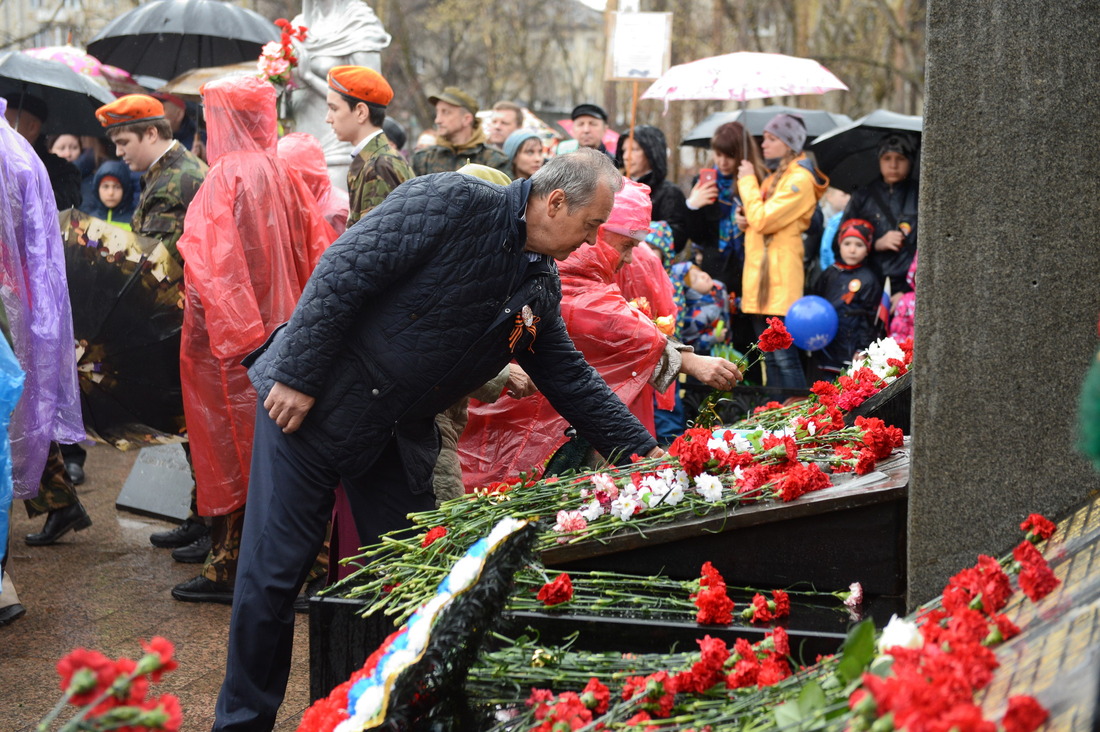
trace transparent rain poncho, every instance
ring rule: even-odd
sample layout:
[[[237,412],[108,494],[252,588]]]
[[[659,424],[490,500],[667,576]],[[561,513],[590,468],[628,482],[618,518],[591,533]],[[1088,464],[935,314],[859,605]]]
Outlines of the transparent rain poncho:
[[[211,82],[203,88],[211,168],[186,214],[184,233],[177,246],[183,257],[186,292],[180,362],[186,420],[196,479],[199,514],[220,516],[242,506],[246,498],[257,397],[240,360],[261,345],[275,328],[288,319],[318,259],[335,237],[309,188],[290,164],[276,155],[276,92],[269,83],[248,76]]]
[[[7,314],[15,354],[26,375],[23,394],[13,414],[10,428],[14,498],[31,498],[37,494],[50,442],[75,443],[85,438],[80,407],[71,311],[67,285],[63,245],[55,201],[45,168],[29,144],[2,118],[7,102],[0,97],[0,194],[3,213],[0,217],[0,295]]]

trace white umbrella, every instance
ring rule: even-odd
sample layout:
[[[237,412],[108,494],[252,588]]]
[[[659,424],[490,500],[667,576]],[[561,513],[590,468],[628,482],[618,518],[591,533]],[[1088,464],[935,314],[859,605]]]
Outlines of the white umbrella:
[[[666,102],[677,100],[722,100],[745,101],[751,99],[824,93],[833,90],[848,90],[847,86],[817,61],[773,53],[738,52],[705,58],[671,67],[644,92],[642,99],[662,99]]]

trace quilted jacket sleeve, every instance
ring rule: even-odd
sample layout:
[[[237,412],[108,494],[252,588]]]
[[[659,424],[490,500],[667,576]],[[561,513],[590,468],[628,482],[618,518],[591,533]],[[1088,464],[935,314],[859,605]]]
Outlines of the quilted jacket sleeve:
[[[555,318],[545,318],[532,352],[524,351],[516,355],[517,359],[552,405],[604,457],[615,462],[627,461],[632,453],[645,454],[658,445],[653,437],[608,386],[596,370],[588,364],[569,338],[559,313]]]
[[[337,239],[322,255],[281,338],[273,344],[274,353],[267,370],[268,377],[309,395],[318,396],[324,385],[334,355],[346,346],[344,340],[367,304],[385,294],[387,289],[403,280],[405,275],[423,266],[440,248],[448,244],[454,231],[464,229],[460,224],[471,192],[460,176],[444,174],[410,181]]]

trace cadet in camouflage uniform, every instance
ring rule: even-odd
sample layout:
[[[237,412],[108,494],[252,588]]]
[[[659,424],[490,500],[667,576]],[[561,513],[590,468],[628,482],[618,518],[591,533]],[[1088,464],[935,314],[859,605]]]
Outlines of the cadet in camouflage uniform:
[[[360,66],[337,66],[329,70],[327,103],[329,110],[326,120],[332,127],[336,138],[353,145],[352,159],[348,171],[349,211],[347,224],[348,228],[382,202],[389,193],[404,181],[414,177],[413,171],[403,158],[394,150],[382,129],[385,118],[385,111],[393,96],[392,88],[376,70]]]
[[[454,171],[470,163],[485,165],[508,174],[509,161],[505,153],[487,146],[487,137],[477,117],[478,105],[474,98],[457,87],[446,87],[441,94],[429,97],[429,101],[436,109],[437,144],[413,153],[412,167],[416,175]]]
[[[175,245],[182,235],[186,211],[206,175],[207,166],[173,138],[172,130],[161,101],[146,95],[131,93],[97,109],[96,115],[122,160],[134,171],[146,171],[142,177],[142,192],[131,223],[133,232],[159,239],[178,262],[183,263]],[[205,542],[208,538],[208,529],[198,514],[193,488],[191,500],[191,515],[177,528],[170,531],[154,533],[149,539],[155,546],[176,549],[172,556],[179,561],[202,561],[207,550],[192,552],[196,556],[182,558],[176,554],[196,542]],[[186,442],[184,448],[190,464],[190,454]]]

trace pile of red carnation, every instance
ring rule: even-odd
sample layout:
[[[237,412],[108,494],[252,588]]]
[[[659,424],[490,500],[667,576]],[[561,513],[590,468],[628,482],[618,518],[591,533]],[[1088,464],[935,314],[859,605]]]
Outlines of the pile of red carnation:
[[[790,676],[791,672],[787,659],[790,649],[788,636],[782,628],[778,628],[753,645],[743,638],[737,639],[732,653],[723,640],[706,636],[697,642],[700,647],[699,657],[688,670],[675,673],[663,670],[644,676],[634,676],[626,678],[619,696],[622,701],[633,703],[627,712],[634,715],[625,721],[626,726],[636,726],[655,718],[668,718],[673,712],[678,694],[704,694],[716,688],[735,689],[760,688],[773,685]],[[561,729],[576,729],[592,722],[609,711],[611,696],[609,688],[593,676],[581,693],[566,692],[556,695],[548,689],[533,689],[526,705],[535,708],[534,717],[540,723],[532,728],[532,732],[551,732]]]
[[[852,694],[848,703],[856,714],[851,730],[871,729],[878,719],[888,718],[893,729],[957,730],[981,732],[996,732],[997,725],[983,719],[981,708],[974,703],[974,695],[991,682],[998,663],[991,647],[1018,634],[1020,629],[1001,613],[1013,592],[1011,579],[997,559],[982,555],[975,566],[961,571],[950,580],[942,596],[942,606],[921,614],[916,620],[924,643],[918,648],[891,647],[883,650],[894,659],[888,675],[884,677],[869,673],[863,674],[863,687]],[[1018,573],[1019,585],[1031,601],[1040,601],[1060,583],[1034,544],[1052,536],[1055,524],[1034,513],[1020,526],[1029,534],[1013,553],[1017,561],[1008,569]],[[1029,732],[1041,726],[1048,716],[1046,710],[1031,696],[1011,696],[1001,727],[1008,732]]]

